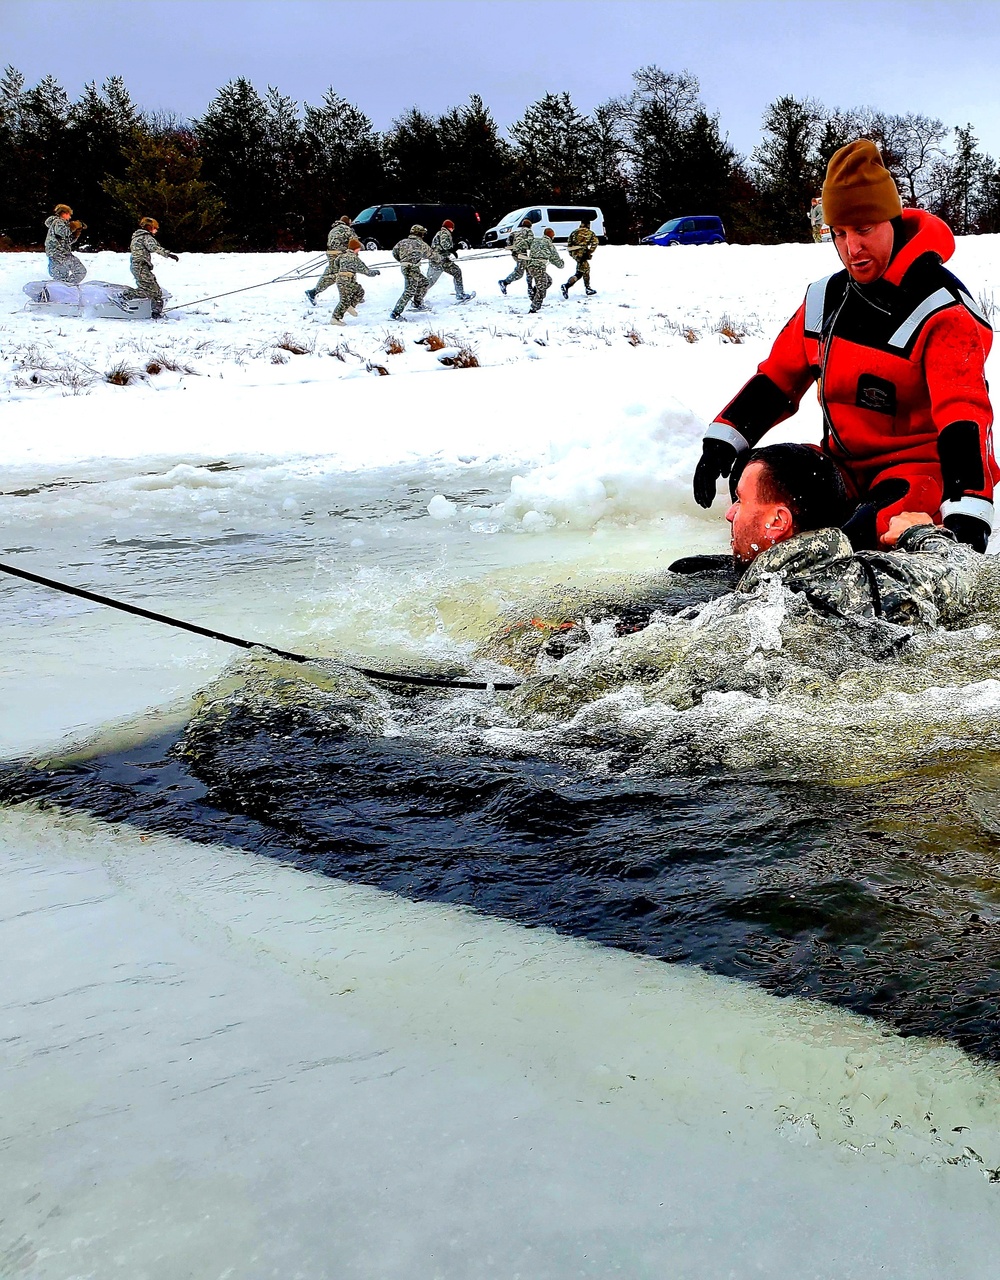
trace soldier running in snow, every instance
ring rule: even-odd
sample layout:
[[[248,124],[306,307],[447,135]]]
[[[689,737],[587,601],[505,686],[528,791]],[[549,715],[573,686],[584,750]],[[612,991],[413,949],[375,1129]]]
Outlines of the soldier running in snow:
[[[409,236],[400,241],[392,251],[394,257],[400,264],[404,280],[404,290],[391,312],[391,319],[400,320],[403,311],[408,303],[412,303],[413,309],[419,311],[430,310],[423,304],[428,285],[428,279],[420,269],[420,262],[426,260],[433,264],[441,261],[440,255],[426,243],[427,228],[415,223],[411,228]]]
[[[568,297],[568,290],[581,278],[584,282],[587,296],[596,294],[590,283],[590,261],[599,243],[598,237],[591,229],[590,220],[582,220],[580,226],[571,233],[567,242],[569,256],[573,258],[576,264],[576,270],[561,287],[564,299]]]
[[[345,251],[341,253],[331,265],[334,268],[339,297],[331,322],[342,326],[344,314],[348,312],[353,315],[357,315],[357,306],[364,302],[365,296],[364,288],[358,283],[356,277],[357,273],[372,277],[380,276],[380,271],[369,267],[363,263],[358,254],[362,246],[358,239],[351,238]]]
[[[316,296],[328,288],[336,282],[337,272],[336,264],[339,257],[346,250],[353,235],[351,218],[344,214],[331,228],[328,234],[327,245],[328,263],[322,276],[314,287],[305,291],[305,295],[312,305],[316,306]]]
[[[533,226],[529,218],[524,218],[511,237],[511,251],[514,262],[514,268],[508,276],[498,282],[501,292],[506,295],[508,286],[524,276],[528,259],[528,252],[530,243],[534,238]],[[530,295],[530,280],[529,282],[529,297]]]
[[[562,269],[564,263],[553,243],[555,232],[551,227],[546,229],[541,238],[532,238],[528,248],[528,257],[526,269],[528,275],[531,301],[530,312],[536,312],[541,309],[547,292],[553,280],[546,270],[546,265],[550,263]]]
[[[87,269],[71,250],[86,226],[81,222],[72,220],[72,210],[67,204],[56,204],[54,214],[44,220],[47,229],[44,248],[48,259],[49,274],[52,279],[71,285],[79,285],[87,275]]]
[[[439,261],[430,263],[428,268],[426,292],[436,283],[443,272],[453,277],[456,298],[457,302],[466,302],[475,297],[475,293],[465,293],[462,272],[456,261],[457,250],[453,239],[454,222],[447,218],[431,242],[431,248],[439,254]]]
[[[137,286],[126,290],[120,295],[122,301],[148,298],[152,301],[151,316],[158,319],[163,313],[163,295],[152,269],[151,255],[156,254],[178,262],[178,255],[162,248],[155,239],[160,227],[154,218],[145,217],[140,219],[138,227],[131,237],[130,248],[130,268]]]

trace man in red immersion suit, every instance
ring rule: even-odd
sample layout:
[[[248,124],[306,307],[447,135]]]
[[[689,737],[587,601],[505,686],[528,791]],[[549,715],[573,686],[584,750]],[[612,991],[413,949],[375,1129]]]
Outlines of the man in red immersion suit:
[[[925,511],[963,542],[984,551],[992,528],[994,483],[1000,476],[992,448],[992,412],[983,368],[993,339],[990,325],[965,286],[943,266],[956,249],[953,234],[942,220],[921,210],[902,209],[896,187],[873,142],[861,139],[837,151],[829,163],[821,201],[844,269],[810,286],[801,307],[783,329],[757,373],[708,427],[694,478],[694,497],[706,509],[713,503],[718,478],[729,475],[735,460],[771,427],[793,414],[809,385],[818,381],[824,428],[822,448],[840,467],[856,510],[844,528],[856,549],[879,547],[895,514]]]

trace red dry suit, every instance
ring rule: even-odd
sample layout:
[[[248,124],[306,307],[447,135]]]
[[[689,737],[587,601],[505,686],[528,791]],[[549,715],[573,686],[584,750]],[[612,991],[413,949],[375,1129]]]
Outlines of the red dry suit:
[[[990,325],[964,286],[942,264],[954,254],[955,240],[945,222],[921,210],[903,210],[904,242],[880,280],[861,286],[844,270],[809,286],[803,304],[784,328],[756,374],[708,428],[705,439],[725,440],[740,452],[754,446],[767,429],[793,414],[807,389],[817,379],[824,423],[823,449],[838,463],[853,499],[875,503],[877,536],[885,533],[892,516],[905,510],[925,511],[939,519],[955,514],[992,526],[994,481],[1000,478],[992,447],[992,413],[983,367],[993,339]]]

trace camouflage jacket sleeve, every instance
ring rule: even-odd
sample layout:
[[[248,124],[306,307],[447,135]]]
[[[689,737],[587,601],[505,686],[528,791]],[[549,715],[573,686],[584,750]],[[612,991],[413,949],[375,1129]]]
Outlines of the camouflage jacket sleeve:
[[[142,248],[147,255],[155,254],[166,257],[170,257],[170,252],[162,247],[150,232],[144,230],[140,232]],[[133,253],[135,250],[135,238],[133,238]]]
[[[350,240],[353,234],[352,228],[339,222],[334,224],[328,234],[327,245],[328,251],[342,252],[347,249]]]
[[[949,531],[934,525],[918,525],[906,530],[899,540],[896,551],[859,552],[857,558],[867,562],[873,570],[879,593],[881,614],[893,622],[904,624],[920,622],[932,626],[956,621],[967,607],[981,564],[981,557],[969,546],[959,543]]]
[[[554,242],[547,237],[543,237],[547,248],[547,259],[556,266],[560,268],[564,267],[564,262],[556,249]]]
[[[378,272],[368,267],[354,251],[346,250],[337,257],[334,265],[337,271],[353,274],[361,274],[371,277],[377,276]]]
[[[449,256],[456,252],[453,238],[451,232],[444,227],[435,234],[431,243],[431,247],[436,250],[442,255]]]

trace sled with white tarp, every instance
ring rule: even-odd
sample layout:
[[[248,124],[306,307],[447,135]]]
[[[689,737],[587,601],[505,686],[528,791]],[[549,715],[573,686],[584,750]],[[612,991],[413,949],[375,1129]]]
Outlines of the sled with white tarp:
[[[53,280],[28,282],[21,290],[29,299],[25,309],[35,312],[59,316],[104,318],[122,320],[151,320],[152,301],[147,298],[126,300],[121,296],[133,286],[89,279],[77,286]],[[164,290],[164,301],[171,296]]]

